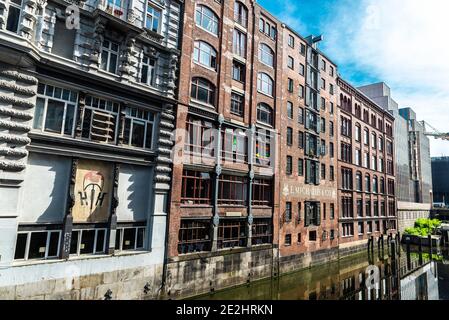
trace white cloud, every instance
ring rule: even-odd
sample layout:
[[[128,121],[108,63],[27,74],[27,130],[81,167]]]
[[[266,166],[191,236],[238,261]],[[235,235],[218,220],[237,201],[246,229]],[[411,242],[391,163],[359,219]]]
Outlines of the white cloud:
[[[352,1],[345,0],[336,4],[334,14],[331,18],[324,21],[321,27],[325,36],[323,50],[341,66],[351,64],[361,71],[384,81],[391,87],[393,98],[403,107],[412,107],[416,112],[419,120],[424,120],[443,132],[449,132],[449,41],[447,40],[449,0],[364,0],[356,4]],[[449,155],[449,142],[437,141],[431,138],[431,152],[433,156]],[[350,70],[353,76],[356,70]]]

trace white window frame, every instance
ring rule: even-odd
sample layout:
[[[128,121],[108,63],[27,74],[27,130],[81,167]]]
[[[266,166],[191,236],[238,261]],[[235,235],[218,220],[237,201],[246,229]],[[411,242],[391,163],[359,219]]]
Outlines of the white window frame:
[[[238,29],[234,29],[233,32],[233,53],[240,57],[244,59],[246,59],[247,53],[247,36],[245,33]],[[243,44],[242,42],[243,39]]]
[[[274,82],[272,78],[267,74],[262,72],[259,72],[257,78],[257,91],[268,96],[273,97]],[[263,90],[264,86],[264,84],[266,85],[270,92],[266,92]],[[271,80],[269,81],[266,80]]]
[[[26,246],[25,247],[25,254],[24,259],[18,259],[13,261],[26,261],[33,260],[31,261],[40,260],[45,260],[53,258],[57,258],[59,256],[61,243],[61,237],[62,231],[60,230],[38,230],[34,231],[26,231],[16,233],[18,234],[27,234]],[[45,252],[45,256],[42,258],[35,258],[29,259],[29,253],[31,238],[31,234],[34,233],[47,233],[46,247]],[[52,232],[53,233],[58,233],[59,235],[58,240],[58,244],[57,255],[53,256],[48,256],[49,246]]]
[[[145,15],[145,19],[144,24],[145,28],[154,32],[159,33],[161,32],[162,21],[163,19],[163,11],[150,3],[150,0],[146,0]],[[157,31],[154,31],[151,27],[151,29],[147,27],[147,23],[150,18],[153,25],[155,17],[155,12],[158,12],[159,14],[158,20]],[[152,11],[153,12],[148,12],[149,7],[150,9],[151,7]]]
[[[100,69],[106,72],[110,73],[117,74],[118,69],[119,65],[119,61],[120,45],[119,43],[112,41],[108,39],[105,39],[102,44],[100,58]],[[109,71],[110,67],[111,58],[111,54],[115,54],[117,56],[116,60],[116,64],[115,71],[113,72]],[[103,53],[103,51],[107,52],[106,70],[105,70],[101,68]],[[113,43],[117,45],[117,51],[113,51],[112,47]],[[107,49],[104,45],[104,41],[108,41],[109,43]]]
[[[146,226],[139,226],[137,227],[117,227],[116,231],[120,230],[119,248],[114,250],[119,251],[121,252],[124,251],[129,251],[144,250],[145,248]],[[124,250],[123,248],[123,244],[124,230],[126,229],[136,229],[135,236],[134,245],[134,249],[128,249]],[[144,230],[143,241],[142,247],[137,247],[138,229],[142,229]],[[114,246],[115,248],[115,243]]]
[[[268,45],[264,43],[260,43],[259,46],[258,55],[259,61],[263,64],[272,68],[274,68],[274,52]],[[271,62],[271,64],[268,62],[264,60],[264,58],[268,58]]]
[[[131,121],[130,128],[129,141],[123,143],[127,146],[135,148],[140,148],[152,150],[154,147],[155,128],[156,118],[156,114],[149,110],[144,110],[140,108],[132,107],[128,107],[124,110],[126,114],[125,119],[130,119]],[[143,122],[145,127],[144,136],[143,147],[136,147],[131,145],[132,134],[133,130],[134,122]],[[150,148],[146,148],[146,143],[148,127],[148,124],[152,124],[152,131],[151,135],[152,139]],[[147,118],[144,117],[146,111],[147,113]],[[151,121],[151,114],[153,119]],[[139,112],[142,114],[139,116]]]
[[[60,87],[42,83],[39,86],[43,86],[44,93],[37,93],[37,99],[44,100],[44,107],[42,111],[42,120],[39,124],[40,128],[35,128],[35,125],[33,121],[33,130],[44,132],[50,134],[65,136],[69,136],[73,137],[76,125],[76,121],[78,106],[78,92],[68,89]],[[46,118],[47,118],[48,104],[49,100],[53,100],[55,101],[64,103],[64,110],[62,122],[61,127],[61,132],[58,133],[45,130]],[[66,134],[64,133],[67,114],[68,105],[73,105],[74,107],[73,123],[70,134]],[[51,96],[46,94],[48,87],[53,87],[52,94]],[[61,93],[61,97],[54,97],[57,88]],[[69,99],[64,99],[63,96],[64,92],[68,92],[69,94]],[[71,99],[74,94],[75,96],[74,101]]]
[[[10,0],[9,3],[8,12],[8,16],[6,16],[5,27],[4,31],[11,32],[17,34],[19,33],[20,29],[20,25],[22,20],[23,12],[23,0],[19,0],[21,1],[21,5],[19,5],[15,3]],[[11,6],[16,8],[19,9],[18,23],[17,30],[15,31],[11,31],[6,29],[7,22],[9,15],[9,7],[11,7]]]
[[[206,42],[199,40],[194,42],[194,46],[193,59],[194,62],[209,69],[216,71],[218,65],[217,64],[217,52],[214,47],[213,47],[209,44]],[[206,55],[208,58],[208,64],[205,64],[201,62],[201,58],[202,54]],[[212,61],[214,57],[215,59],[215,66],[212,66]]]
[[[108,229],[106,228],[97,228],[81,229],[73,228],[72,233],[75,231],[78,231],[77,248],[77,252],[75,253],[71,253],[70,256],[85,256],[91,254],[106,254],[106,245],[108,237]],[[83,254],[80,253],[81,248],[82,232],[84,232],[85,231],[95,231],[95,234],[93,248],[93,253],[89,253]],[[105,232],[104,237],[103,249],[100,253],[96,251],[96,246],[98,238],[98,231],[99,231],[102,230]]]
[[[213,10],[208,7],[204,5],[198,4],[195,9],[195,23],[198,27],[215,36],[218,36],[219,32],[219,21],[218,17]],[[209,30],[205,27],[202,24],[204,19],[204,15],[212,21],[212,25],[216,25],[216,28],[213,28],[214,30],[216,29],[216,32]],[[197,17],[199,13],[200,15],[200,21],[197,20]],[[205,13],[209,13],[209,12],[213,15],[211,16],[210,16]]]
[[[141,59],[140,78],[141,83],[143,83],[150,86],[154,86],[155,82],[156,73],[157,67],[157,59],[150,57],[149,56],[144,54]],[[142,80],[143,68],[145,65],[148,69],[146,80],[144,83]],[[154,61],[154,65],[152,66],[150,61]],[[144,62],[146,58],[148,62]]]

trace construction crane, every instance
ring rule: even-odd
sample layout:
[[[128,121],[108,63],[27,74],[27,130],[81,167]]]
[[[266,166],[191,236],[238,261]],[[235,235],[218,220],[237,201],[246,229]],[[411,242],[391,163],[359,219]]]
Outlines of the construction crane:
[[[421,121],[420,123],[421,123],[424,129],[424,133],[426,136],[433,137],[436,139],[446,140],[449,141],[449,133],[442,133],[433,127],[425,121]],[[428,129],[431,129],[431,131],[428,131]]]

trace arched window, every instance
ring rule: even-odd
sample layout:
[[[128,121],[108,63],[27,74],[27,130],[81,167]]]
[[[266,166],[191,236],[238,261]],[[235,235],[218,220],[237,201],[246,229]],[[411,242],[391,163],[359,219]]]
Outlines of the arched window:
[[[218,18],[216,14],[210,9],[207,7],[203,5],[199,5],[196,7],[196,11],[195,20],[197,25],[212,33],[216,35],[218,35]]]
[[[242,2],[236,1],[234,7],[234,20],[238,23],[246,28],[247,27],[248,17],[248,12],[247,8],[241,3]]]
[[[371,192],[371,182],[370,177],[371,176],[367,175],[365,177],[365,192]]]
[[[258,91],[259,91],[270,96],[273,96],[273,81],[270,76],[265,73],[259,73],[258,76],[257,83],[257,87]]]
[[[381,178],[380,183],[380,192],[381,194],[385,194],[385,182],[384,178]]]
[[[357,172],[356,175],[356,190],[358,191],[362,191],[363,187],[362,184],[362,174],[361,172]]]
[[[271,67],[275,66],[274,65],[274,52],[268,45],[261,43],[259,46],[259,52],[258,56],[260,61],[265,64]]]
[[[373,180],[373,184],[372,185],[373,191],[374,193],[378,193],[378,180],[377,176],[374,176]]]
[[[194,55],[193,60],[204,66],[215,69],[216,67],[217,54],[215,49],[213,47],[206,43],[202,41],[195,41],[194,46]]]
[[[204,103],[214,106],[215,104],[215,86],[207,80],[202,78],[194,78],[192,79],[191,88],[191,98]]]
[[[263,123],[270,125],[272,125],[273,121],[273,112],[272,108],[268,105],[264,103],[259,103],[257,107],[257,120]]]

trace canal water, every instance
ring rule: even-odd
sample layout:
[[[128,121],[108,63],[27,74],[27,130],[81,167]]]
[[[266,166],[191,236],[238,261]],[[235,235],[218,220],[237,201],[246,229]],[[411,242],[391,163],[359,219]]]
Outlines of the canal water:
[[[315,267],[279,277],[260,281],[234,288],[212,293],[194,298],[200,300],[449,300],[449,257],[447,252],[434,253],[431,260],[429,254],[422,254],[421,260],[416,250],[412,250],[407,260],[407,253],[405,247],[401,247],[400,255],[396,257],[382,256],[377,253],[373,256],[363,253],[337,262]]]

